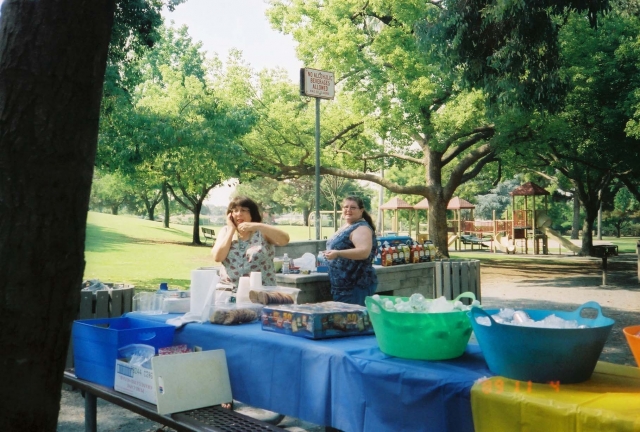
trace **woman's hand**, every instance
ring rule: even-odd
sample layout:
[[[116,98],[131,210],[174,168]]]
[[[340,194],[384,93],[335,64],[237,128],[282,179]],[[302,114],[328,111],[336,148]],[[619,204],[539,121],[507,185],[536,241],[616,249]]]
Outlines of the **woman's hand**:
[[[328,260],[334,260],[340,257],[340,252],[342,251],[336,250],[327,250],[325,251],[324,252],[324,257]]]
[[[250,222],[242,222],[244,223],[240,223],[237,227],[237,231],[241,234],[251,233],[259,230],[259,229],[262,224],[258,223]]]
[[[226,218],[226,225],[232,234],[233,233],[237,230],[237,227],[233,218],[232,213],[229,213]]]

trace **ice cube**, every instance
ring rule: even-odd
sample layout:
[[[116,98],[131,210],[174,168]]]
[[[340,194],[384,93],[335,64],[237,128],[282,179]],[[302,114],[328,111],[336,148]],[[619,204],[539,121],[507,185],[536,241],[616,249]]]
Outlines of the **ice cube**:
[[[487,326],[491,326],[491,321],[489,317],[483,316],[479,316],[477,317],[476,318],[476,322],[481,325]]]
[[[429,309],[429,313],[436,313],[449,312],[453,311],[453,304],[448,302],[444,296],[438,298],[431,302]]]
[[[411,295],[409,299],[410,304],[414,307],[416,307],[416,305],[420,305],[424,300],[425,299],[423,295],[419,293],[415,293]]]
[[[501,308],[499,312],[498,311],[498,316],[504,320],[505,321],[512,321],[515,310],[511,308]]]

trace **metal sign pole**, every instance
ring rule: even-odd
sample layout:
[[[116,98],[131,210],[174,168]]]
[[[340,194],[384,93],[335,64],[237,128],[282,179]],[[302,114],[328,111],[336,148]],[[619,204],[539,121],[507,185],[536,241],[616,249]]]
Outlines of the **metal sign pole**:
[[[316,111],[315,134],[315,218],[316,240],[320,240],[321,236],[320,206],[320,98],[315,98],[316,103],[315,106]]]
[[[321,236],[320,203],[320,98],[333,99],[335,92],[335,78],[333,72],[324,71],[316,69],[306,68],[300,68],[300,94],[309,97],[315,97],[316,101],[315,148],[315,221],[316,240],[320,240]]]

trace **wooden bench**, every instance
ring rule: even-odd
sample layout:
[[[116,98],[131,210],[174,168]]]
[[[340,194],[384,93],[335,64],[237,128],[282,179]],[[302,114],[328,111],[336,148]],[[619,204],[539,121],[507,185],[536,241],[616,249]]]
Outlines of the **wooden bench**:
[[[214,244],[216,239],[214,229],[211,228],[201,227],[201,230],[205,239],[204,241],[206,245],[207,239],[211,239]]]
[[[113,389],[83,380],[77,378],[71,370],[64,371],[63,382],[82,391],[85,399],[85,432],[97,432],[97,397],[124,408],[151,420],[169,427],[179,432],[208,431],[232,432],[237,431],[286,431],[284,429],[219,406],[213,406],[167,415],[162,415],[157,412],[156,406],[128,395],[118,392]]]

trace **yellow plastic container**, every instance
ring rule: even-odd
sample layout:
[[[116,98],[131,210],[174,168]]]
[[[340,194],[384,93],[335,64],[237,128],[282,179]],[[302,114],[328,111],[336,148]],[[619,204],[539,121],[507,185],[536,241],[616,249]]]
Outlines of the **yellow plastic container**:
[[[366,297],[365,301],[378,343],[381,351],[388,355],[402,358],[424,360],[443,360],[455,358],[461,356],[465,350],[472,332],[471,324],[466,311],[461,311],[438,313],[410,313],[392,312],[385,310],[381,303],[370,297]],[[475,295],[471,292],[461,293],[452,303],[462,298],[469,298],[475,301]],[[383,300],[389,299],[395,302],[396,296],[379,296]],[[409,300],[405,297],[401,297],[405,301]]]
[[[623,333],[624,333],[632,353],[636,361],[637,366],[640,367],[640,325],[623,328]]]

